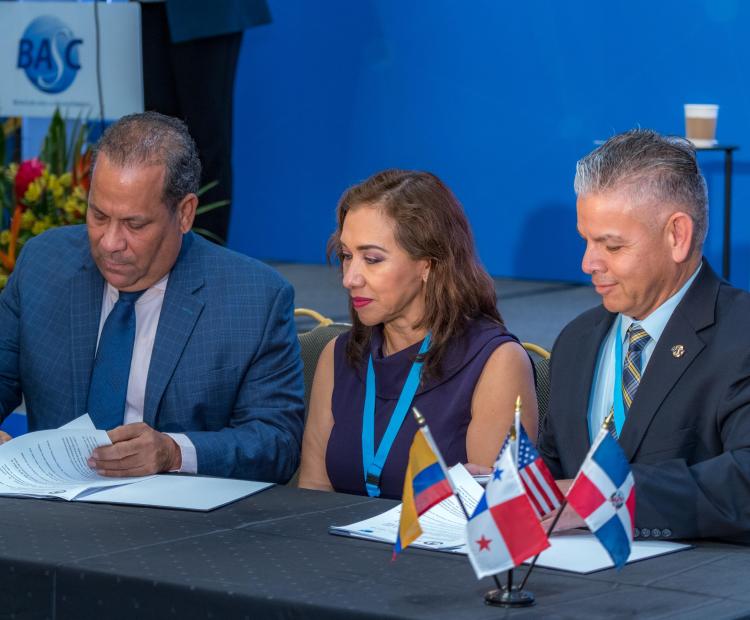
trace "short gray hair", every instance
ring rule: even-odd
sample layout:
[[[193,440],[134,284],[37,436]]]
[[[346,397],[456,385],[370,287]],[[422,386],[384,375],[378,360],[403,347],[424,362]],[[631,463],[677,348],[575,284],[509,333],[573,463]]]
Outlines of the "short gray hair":
[[[196,145],[189,133],[186,124],[181,120],[155,112],[150,111],[142,113],[125,116],[108,127],[94,147],[92,158],[92,174],[94,170],[98,155],[103,152],[114,165],[122,167],[134,165],[165,165],[165,176],[162,199],[169,208],[174,209],[187,194],[198,192],[201,174],[201,166]]]
[[[677,205],[691,217],[694,223],[693,244],[695,250],[703,246],[708,226],[708,200],[705,180],[698,166],[693,145],[686,139],[674,136],[664,136],[652,130],[634,129],[612,137],[577,163],[574,189],[578,196],[590,194],[624,191],[637,204],[668,204]]]

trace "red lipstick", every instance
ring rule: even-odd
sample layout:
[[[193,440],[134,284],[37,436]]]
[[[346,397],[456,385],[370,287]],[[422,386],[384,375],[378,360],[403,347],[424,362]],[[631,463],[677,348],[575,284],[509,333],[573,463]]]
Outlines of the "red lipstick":
[[[357,297],[353,297],[352,300],[353,307],[357,309],[362,308],[366,306],[373,301],[371,298]]]

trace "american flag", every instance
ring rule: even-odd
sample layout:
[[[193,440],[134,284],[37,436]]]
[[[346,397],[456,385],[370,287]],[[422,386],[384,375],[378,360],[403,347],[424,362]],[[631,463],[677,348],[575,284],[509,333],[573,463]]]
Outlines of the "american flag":
[[[525,490],[539,518],[543,517],[553,511],[560,506],[563,500],[563,496],[546,465],[534,447],[522,425],[520,425],[520,440],[518,444],[518,470]],[[503,449],[511,442],[506,438]]]

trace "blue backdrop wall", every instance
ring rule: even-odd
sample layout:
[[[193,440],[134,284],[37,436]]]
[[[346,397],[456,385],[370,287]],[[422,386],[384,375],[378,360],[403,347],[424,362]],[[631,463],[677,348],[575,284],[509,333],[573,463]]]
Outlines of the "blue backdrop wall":
[[[531,0],[527,2],[422,0],[270,0],[274,23],[246,32],[238,70],[235,98],[235,200],[229,246],[260,258],[304,262],[324,262],[326,240],[334,225],[334,206],[343,189],[381,169],[395,166],[430,170],[442,177],[461,199],[473,226],[482,260],[492,275],[585,281],[579,265],[583,246],[575,231],[575,201],[572,184],[575,161],[594,147],[593,141],[638,125],[676,134],[684,133],[683,103],[720,103],[718,135],[721,142],[741,144],[735,165],[732,282],[747,289],[750,284],[750,61],[750,3],[732,0],[633,0],[626,2]],[[716,269],[720,269],[722,241],[723,163],[721,154],[703,153],[699,157],[709,184],[711,211],[706,253]]]

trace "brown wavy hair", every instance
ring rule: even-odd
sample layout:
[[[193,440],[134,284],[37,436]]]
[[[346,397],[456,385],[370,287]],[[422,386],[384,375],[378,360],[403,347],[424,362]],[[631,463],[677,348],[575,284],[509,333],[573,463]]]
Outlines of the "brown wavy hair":
[[[441,361],[451,338],[461,334],[471,320],[483,317],[502,325],[503,321],[497,307],[493,281],[481,265],[476,254],[473,236],[462,206],[448,187],[435,175],[427,172],[390,169],[378,173],[345,191],[337,206],[337,226],[328,243],[328,257],[340,256],[343,225],[349,211],[362,206],[378,206],[394,223],[396,243],[414,260],[430,260],[431,268],[425,287],[425,314],[413,327],[417,329],[425,328],[432,333],[430,350],[424,355],[423,378],[440,377]],[[356,368],[362,361],[371,339],[371,328],[362,324],[350,301],[350,313],[353,325],[347,347],[347,360]]]

